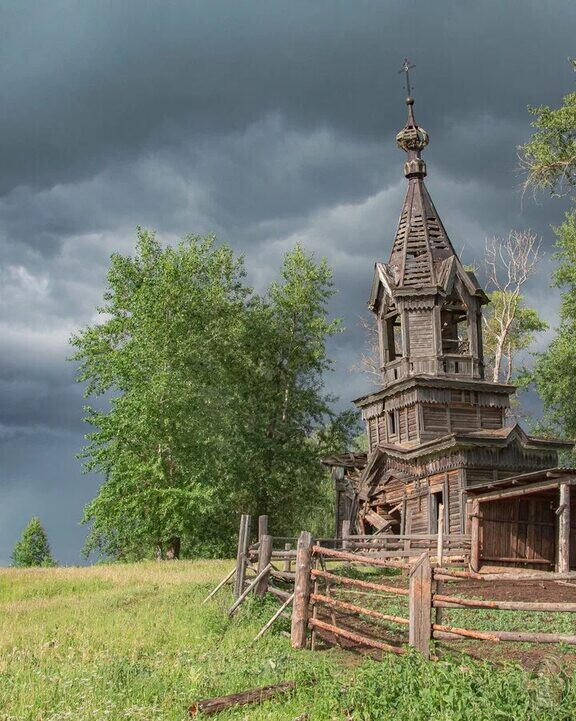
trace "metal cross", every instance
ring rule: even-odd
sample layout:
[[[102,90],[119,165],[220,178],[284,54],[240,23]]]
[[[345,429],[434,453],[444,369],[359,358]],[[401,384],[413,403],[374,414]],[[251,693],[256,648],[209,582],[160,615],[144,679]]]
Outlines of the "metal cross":
[[[405,58],[403,64],[402,68],[397,72],[401,73],[405,72],[406,78],[406,89],[408,97],[412,96],[411,95],[411,88],[410,84],[409,71],[416,66],[410,62],[408,58]]]

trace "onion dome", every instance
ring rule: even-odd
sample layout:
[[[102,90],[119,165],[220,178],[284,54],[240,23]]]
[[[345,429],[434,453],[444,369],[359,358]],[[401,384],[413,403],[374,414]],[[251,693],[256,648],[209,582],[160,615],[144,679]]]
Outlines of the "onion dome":
[[[423,177],[426,175],[426,166],[420,155],[421,151],[428,145],[429,141],[428,133],[422,128],[417,125],[414,118],[413,109],[414,101],[412,97],[408,97],[406,101],[408,108],[408,119],[405,127],[397,134],[396,138],[398,146],[408,153],[409,157],[404,167],[404,172],[406,177],[418,176]]]

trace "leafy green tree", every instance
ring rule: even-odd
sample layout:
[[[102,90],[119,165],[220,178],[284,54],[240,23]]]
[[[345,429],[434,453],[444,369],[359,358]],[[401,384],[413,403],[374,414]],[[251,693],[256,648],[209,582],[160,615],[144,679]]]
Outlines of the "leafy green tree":
[[[552,109],[548,106],[529,107],[529,111],[537,118],[532,125],[536,130],[528,143],[520,147],[523,166],[527,173],[525,188],[544,189],[555,195],[562,195],[576,185],[576,91],[564,96],[561,107]],[[572,60],[573,69],[576,70],[576,61]]]
[[[560,322],[554,338],[546,351],[538,355],[534,370],[528,377],[534,383],[544,405],[544,416],[539,426],[540,430],[550,434],[561,434],[576,438],[576,333],[576,209],[566,213],[563,224],[555,228],[558,266],[553,277],[553,286],[562,289],[562,299],[560,311]],[[524,168],[527,172],[526,187],[536,190],[547,190],[553,195],[567,195],[576,184],[576,93],[572,92],[565,96],[559,109],[543,106],[529,109],[536,118],[533,125],[536,129],[529,142],[520,148]],[[572,61],[572,66],[576,71],[576,61]]]
[[[321,444],[315,432],[338,417],[330,409],[331,399],[322,393],[322,373],[329,368],[324,339],[339,327],[326,319],[326,303],[331,294],[329,270],[298,249],[285,257],[282,282],[272,286],[267,297],[256,296],[244,283],[244,265],[227,246],[217,246],[213,237],[188,236],[175,247],[163,248],[152,234],[140,229],[135,257],[112,256],[102,321],[76,334],[71,341],[76,350],[73,358],[80,363],[79,381],[86,383],[86,395],[103,396],[104,406],[87,408],[87,420],[95,428],[83,453],[87,470],[99,471],[106,477],[96,497],[85,507],[84,520],[92,525],[85,549],[123,559],[156,556],[170,558],[194,553],[221,554],[232,551],[239,512],[268,513],[277,533],[295,529],[315,501],[314,487],[324,472],[319,462]]]
[[[242,437],[245,481],[247,507],[255,514],[267,513],[280,534],[305,527],[307,516],[316,513],[319,502],[325,510],[325,502],[317,491],[326,474],[318,459],[329,450],[344,450],[356,424],[356,416],[349,413],[336,416],[331,409],[334,398],[323,392],[324,375],[331,367],[326,348],[326,339],[342,330],[341,322],[328,319],[327,303],[334,292],[331,272],[325,261],[317,262],[299,246],[286,254],[281,271],[281,280],[271,285],[265,297],[257,300],[253,307],[248,328],[249,374],[244,383]]]
[[[22,533],[21,537],[14,547],[11,558],[13,567],[33,567],[37,566],[52,567],[56,565],[52,557],[50,547],[46,533],[40,522],[39,517],[33,517]]]
[[[565,222],[554,229],[557,236],[557,244],[559,265],[554,275],[554,285],[563,289],[559,326],[549,348],[543,353],[538,355],[532,378],[544,405],[546,422],[552,430],[576,439],[576,356],[576,209],[566,214]]]

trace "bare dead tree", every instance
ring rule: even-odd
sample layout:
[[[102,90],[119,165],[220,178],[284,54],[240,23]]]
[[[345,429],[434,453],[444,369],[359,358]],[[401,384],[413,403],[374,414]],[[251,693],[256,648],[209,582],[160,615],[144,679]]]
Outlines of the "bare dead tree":
[[[542,259],[541,240],[530,230],[512,230],[506,238],[493,237],[486,241],[485,265],[487,277],[487,288],[494,292],[492,312],[489,316],[484,315],[485,344],[492,355],[492,373],[494,382],[498,382],[502,377],[504,364],[506,366],[505,381],[509,382],[511,377],[514,351],[514,327],[522,312],[522,288],[535,271],[537,263]]]
[[[353,366],[351,370],[360,371],[366,375],[373,385],[381,386],[382,380],[380,365],[380,356],[377,326],[373,318],[368,319],[363,316],[359,316],[359,322],[365,334],[364,349],[360,357],[360,361],[357,365]]]

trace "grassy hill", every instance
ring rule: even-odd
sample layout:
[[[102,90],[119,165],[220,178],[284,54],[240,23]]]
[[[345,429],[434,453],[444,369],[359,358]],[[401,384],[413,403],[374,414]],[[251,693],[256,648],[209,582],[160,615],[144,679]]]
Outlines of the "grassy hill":
[[[213,718],[293,721],[298,718],[314,721],[366,721],[392,718],[396,721],[445,721],[502,719],[568,721],[576,716],[576,677],[556,666],[531,673],[512,665],[499,666],[455,658],[433,663],[422,662],[417,656],[387,657],[381,662],[362,660],[337,649],[320,652],[292,652],[279,626],[255,645],[250,642],[276,607],[273,601],[261,603],[251,600],[232,621],[227,618],[228,590],[204,607],[201,599],[231,567],[230,561],[189,561],[54,569],[0,570],[0,721],[184,721],[188,704],[195,700],[293,679],[299,683],[295,694],[263,704],[229,711]]]

